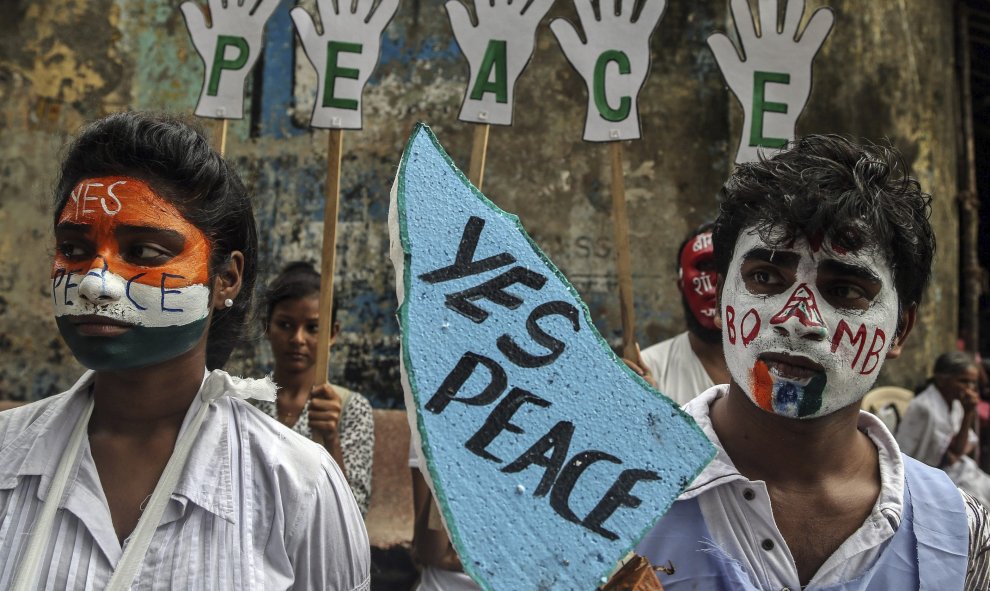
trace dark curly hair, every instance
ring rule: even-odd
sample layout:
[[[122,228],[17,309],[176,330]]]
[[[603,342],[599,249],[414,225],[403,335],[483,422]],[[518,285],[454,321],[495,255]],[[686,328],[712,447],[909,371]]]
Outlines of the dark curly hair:
[[[257,252],[257,234],[251,202],[247,191],[236,172],[211,146],[199,126],[172,115],[143,112],[124,112],[110,115],[85,126],[69,146],[63,161],[54,193],[54,224],[76,183],[87,178],[111,175],[130,176],[147,182],[154,190],[174,204],[180,212],[208,238],[212,248],[208,265],[211,291],[216,271],[229,261],[232,251],[243,252],[244,264],[241,289],[232,307],[214,311],[209,329],[207,347],[207,368],[212,369],[224,366],[234,348],[243,339],[256,276]]]
[[[917,180],[907,175],[905,162],[893,147],[869,143],[859,144],[838,135],[809,135],[790,143],[784,151],[737,167],[720,191],[721,205],[713,233],[716,268],[721,276],[726,275],[740,232],[754,226],[764,241],[775,244],[784,244],[800,236],[816,239],[826,238],[845,251],[876,246],[891,266],[900,308],[920,303],[930,277],[935,248],[935,236],[929,221],[932,197],[922,190]],[[781,234],[770,235],[773,228],[784,230]]]

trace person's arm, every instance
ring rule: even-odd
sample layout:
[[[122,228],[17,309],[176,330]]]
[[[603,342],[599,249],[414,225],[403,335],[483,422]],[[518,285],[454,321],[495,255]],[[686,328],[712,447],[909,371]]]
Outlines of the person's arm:
[[[371,493],[374,445],[374,420],[371,406],[363,396],[353,392],[341,418],[339,431],[339,443],[348,483],[363,516],[367,514]]]
[[[342,407],[341,399],[330,384],[315,385],[310,396],[309,417],[309,425],[315,436],[314,438],[326,448],[343,473],[347,475],[342,453],[339,429]]]
[[[964,416],[960,428],[951,440],[944,459],[944,465],[953,465],[965,455],[973,455],[975,448],[969,434],[975,429],[977,420],[977,406],[979,402],[979,394],[975,389],[966,388],[960,400],[964,410]]]
[[[450,571],[462,571],[463,567],[440,521],[430,489],[418,468],[411,468],[414,506],[414,531],[412,545],[412,557],[417,564]]]

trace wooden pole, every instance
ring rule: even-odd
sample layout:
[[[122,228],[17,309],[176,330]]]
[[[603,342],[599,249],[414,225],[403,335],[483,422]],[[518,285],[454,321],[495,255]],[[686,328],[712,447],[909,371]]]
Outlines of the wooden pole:
[[[629,240],[629,230],[625,199],[622,144],[617,141],[610,143],[611,177],[611,191],[619,289],[622,330],[622,353],[624,358],[635,361],[638,357],[635,335],[635,316],[633,304],[633,289]]]
[[[321,261],[321,284],[317,340],[315,377],[317,385],[328,382],[329,349],[332,326],[333,282],[335,267],[335,254],[340,186],[340,176],[343,136],[343,129],[330,129],[328,137],[327,171],[325,193],[324,228]]]
[[[965,343],[967,350],[979,352],[980,340],[980,302],[983,285],[983,270],[980,265],[978,253],[979,243],[979,200],[977,182],[971,79],[971,56],[969,30],[969,14],[965,5],[959,4],[957,32],[959,78],[961,83],[963,148],[959,193],[957,198],[959,207],[960,266],[961,276],[958,284],[961,291],[958,335]]]
[[[490,124],[477,124],[474,129],[473,142],[469,168],[469,180],[481,191],[483,183],[486,159],[487,146],[490,128]]]
[[[214,129],[214,148],[221,156],[225,156],[227,143],[228,119],[220,119],[215,120]]]

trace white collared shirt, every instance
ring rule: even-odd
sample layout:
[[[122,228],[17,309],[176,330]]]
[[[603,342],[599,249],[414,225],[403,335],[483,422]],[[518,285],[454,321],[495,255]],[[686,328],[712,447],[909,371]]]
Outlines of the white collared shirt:
[[[324,449],[285,428],[242,400],[226,396],[213,400],[133,586],[134,590],[322,589],[366,591],[370,587],[368,538],[361,517],[342,474]],[[0,414],[0,589],[9,588],[35,519],[39,514],[69,435],[89,399],[89,379],[84,378],[66,393]],[[41,564],[38,589],[103,589],[123,551],[112,525],[110,512],[87,439],[83,440],[77,465],[73,467],[65,495],[56,516],[48,551]],[[202,403],[198,396],[189,408],[179,436]]]
[[[703,517],[715,543],[743,566],[755,583],[762,589],[802,589],[796,565],[788,547],[774,520],[769,493],[764,481],[752,481],[740,474],[722,446],[713,428],[709,414],[711,403],[728,393],[728,385],[720,385],[707,390],[683,407],[695,420],[717,449],[716,457],[698,476],[678,500],[697,498]],[[895,440],[880,419],[868,413],[860,412],[858,426],[877,447],[880,467],[881,491],[870,514],[864,522],[826,561],[810,581],[806,589],[824,588],[852,580],[864,573],[876,560],[900,524],[903,507],[904,466]],[[967,589],[986,588],[987,551],[990,546],[985,508],[963,494],[970,523],[970,575],[967,579]],[[973,574],[980,574],[981,585],[973,585]],[[978,545],[974,551],[974,530],[978,530]]]

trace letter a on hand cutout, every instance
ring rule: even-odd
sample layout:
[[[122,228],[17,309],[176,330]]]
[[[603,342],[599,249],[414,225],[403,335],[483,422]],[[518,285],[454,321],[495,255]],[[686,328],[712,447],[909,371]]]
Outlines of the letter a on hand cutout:
[[[318,32],[314,21],[305,9],[296,6],[290,13],[301,40],[306,56],[316,70],[319,83],[311,121],[312,127],[340,129],[360,129],[362,125],[362,99],[364,88],[380,58],[382,34],[398,9],[398,0],[381,0],[376,8],[373,0],[357,0],[352,4],[351,0],[316,0],[323,33]]]
[[[757,161],[760,148],[783,148],[795,135],[795,125],[810,96],[812,80],[812,62],[835,22],[831,8],[820,8],[813,13],[802,33],[798,33],[805,6],[805,0],[759,0],[759,35],[747,0],[731,0],[731,12],[740,44],[739,52],[725,33],[715,33],[708,38],[708,43],[726,82],[744,109],[744,123],[735,163]],[[782,30],[776,25],[779,2],[786,4]]]
[[[220,0],[209,0],[209,14],[212,26],[207,26],[205,13],[199,5],[191,1],[184,2],[180,7],[195,48],[205,64],[204,81],[195,114],[202,117],[225,119],[239,119],[243,117],[244,85],[246,79],[261,53],[263,32],[266,22],[279,4],[279,0],[259,0],[255,2],[229,0],[225,3]]]
[[[514,85],[533,55],[537,27],[552,5],[554,0],[478,0],[473,3],[477,24],[473,23],[466,7],[460,0],[449,0],[445,5],[456,40],[469,63],[470,76],[459,117],[462,121],[511,126],[514,100]]]
[[[582,41],[574,25],[564,19],[555,19],[550,26],[566,57],[585,81],[588,91],[588,104],[584,135],[585,141],[600,142],[634,139],[640,138],[640,125],[637,105],[638,95],[650,70],[650,39],[664,12],[666,0],[644,0],[638,16],[634,15],[635,0],[603,0],[597,4],[598,14],[592,0],[573,0],[586,40]]]

